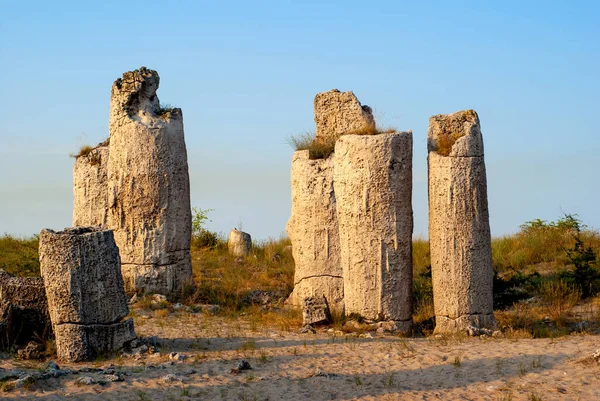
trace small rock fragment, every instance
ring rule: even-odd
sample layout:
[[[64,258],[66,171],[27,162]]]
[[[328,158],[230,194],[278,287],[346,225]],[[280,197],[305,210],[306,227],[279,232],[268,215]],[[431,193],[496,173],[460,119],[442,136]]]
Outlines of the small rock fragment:
[[[301,334],[305,334],[312,333],[312,334],[316,333],[316,331],[314,327],[309,324],[305,325],[299,330],[300,335]]]
[[[302,302],[303,323],[304,325],[325,324],[329,322],[330,318],[330,313],[328,304],[325,296],[313,296],[311,297],[305,297]]]
[[[96,383],[96,382],[92,377],[88,376],[80,376],[75,382],[76,384],[81,385],[91,385]]]

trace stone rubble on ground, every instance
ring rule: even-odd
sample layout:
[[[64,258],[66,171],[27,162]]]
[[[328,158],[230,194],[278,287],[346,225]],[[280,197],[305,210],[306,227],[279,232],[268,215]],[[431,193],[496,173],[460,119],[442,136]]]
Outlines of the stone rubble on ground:
[[[330,322],[330,313],[328,304],[324,295],[319,296],[305,297],[302,302],[302,308],[303,324],[304,326],[326,324]]]

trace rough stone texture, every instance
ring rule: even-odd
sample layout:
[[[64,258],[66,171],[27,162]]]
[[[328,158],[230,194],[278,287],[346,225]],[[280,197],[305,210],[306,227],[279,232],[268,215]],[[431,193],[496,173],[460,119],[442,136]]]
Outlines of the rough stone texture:
[[[1,269],[0,270],[0,301],[10,305],[12,309],[12,331],[11,343],[20,344],[24,344],[33,338],[40,339],[51,335],[51,327],[47,301],[43,279],[40,277],[16,277]]]
[[[341,313],[344,305],[343,300],[344,296],[343,275],[340,263],[340,251],[338,225],[336,211],[336,200],[333,184],[333,172],[334,154],[326,159],[310,160],[308,150],[294,152],[292,161],[291,178],[292,210],[286,229],[292,244],[292,252],[295,263],[294,289],[287,302],[291,305],[301,307],[303,298],[314,296],[324,296],[332,310]]]
[[[73,361],[88,360],[100,355],[116,351],[122,347],[124,343],[135,338],[132,319],[120,322],[128,313],[128,308],[120,265],[119,251],[115,243],[112,231],[96,227],[77,227],[58,232],[43,229],[40,235],[40,264],[42,276],[44,280],[52,324],[55,335],[58,355],[62,360]]]
[[[13,314],[13,310],[12,306],[8,303],[0,299],[0,350],[7,350],[10,346],[14,335]]]
[[[110,154],[107,168],[108,208],[107,226],[114,230],[115,240],[119,248],[126,289],[131,292],[139,290],[162,293],[174,297],[181,295],[184,285],[191,280],[192,273],[190,256],[191,222],[189,176],[181,108],[160,109],[156,91],[159,85],[159,77],[157,72],[143,67],[132,72],[127,72],[112,85],[109,128],[110,134]]]
[[[89,360],[93,360],[98,356],[102,356],[110,354],[124,347],[125,344],[135,339],[136,337],[133,321],[131,318],[121,322],[110,324],[95,324],[87,325],[66,323],[55,326],[56,344],[58,357],[62,360],[74,362]]]
[[[395,320],[400,331],[409,331],[412,321],[412,233],[413,229],[412,196],[412,131],[373,135],[344,135],[337,142],[335,148],[334,181],[340,237],[341,265],[343,270],[345,314],[358,313],[368,320]]]
[[[247,256],[251,253],[252,245],[251,235],[245,232],[235,229],[230,231],[228,239],[227,246],[230,253],[236,256]]]
[[[109,145],[107,140],[94,148],[87,154],[76,157],[73,173],[74,192],[73,226],[106,226],[107,222],[107,168],[109,156]]]
[[[483,145],[478,116],[472,109],[447,115],[431,116],[428,134],[429,194],[429,232],[436,327],[435,333],[464,331],[469,327],[494,329],[496,324],[493,314],[493,277],[486,176],[483,152]],[[448,156],[437,154],[439,142],[445,140],[448,135],[456,139]]]
[[[315,140],[320,141],[325,141],[350,132],[364,129],[375,125],[371,108],[365,105],[363,106],[356,97],[353,92],[341,92],[336,89],[326,92],[317,94],[314,100],[314,109],[316,128]]]
[[[309,325],[324,324],[329,322],[330,318],[330,313],[327,301],[324,296],[312,296],[310,297],[305,297],[302,301],[303,325]]]
[[[41,273],[45,283],[47,297],[53,326],[68,323],[93,324],[118,322],[129,313],[120,266],[119,251],[115,243],[112,231],[93,227],[78,227],[58,232],[43,229],[40,235],[40,255]]]

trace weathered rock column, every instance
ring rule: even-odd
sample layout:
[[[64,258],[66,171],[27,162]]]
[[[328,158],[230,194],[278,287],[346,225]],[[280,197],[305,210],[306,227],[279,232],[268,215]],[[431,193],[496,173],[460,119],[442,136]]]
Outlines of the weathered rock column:
[[[335,148],[334,185],[336,195],[341,251],[341,265],[343,269],[345,306],[346,314],[357,313],[369,320],[396,320],[399,331],[409,331],[412,324],[412,240],[413,224],[412,199],[412,131],[372,135],[344,135],[337,142]]]
[[[160,293],[174,297],[180,296],[186,283],[191,281],[192,273],[190,252],[191,230],[191,216],[189,178],[182,112],[180,108],[164,109],[160,107],[156,91],[159,85],[158,72],[143,68],[124,73],[122,78],[115,81],[112,88],[109,131],[110,135],[110,152],[107,169],[108,207],[107,227],[113,229],[116,242],[119,248],[126,290],[131,292],[141,290]]]
[[[125,343],[136,338],[132,319],[122,320],[129,313],[120,266],[119,251],[115,243],[112,231],[94,227],[77,227],[58,232],[43,229],[40,235],[40,256],[41,272],[44,282],[53,329],[55,334],[58,358],[69,361],[80,361],[92,359],[99,355],[107,354],[122,348]]]
[[[286,303],[302,308],[304,300],[320,299],[324,296],[331,311],[342,314],[344,310],[344,289],[342,268],[340,264],[340,245],[333,178],[334,154],[326,158],[312,159],[309,150],[302,150],[294,153],[292,160],[291,178],[292,210],[286,229],[292,243],[292,250],[295,263],[294,289]],[[314,118],[316,126],[315,142],[332,146],[341,135],[375,126],[371,108],[361,104],[352,91],[344,92],[335,89],[315,95],[314,102]]]
[[[336,89],[326,92],[320,93],[315,96],[314,103],[314,118],[316,126],[315,140],[324,142],[333,140],[334,142],[339,136],[372,127],[374,128],[375,124],[371,108],[366,105],[362,105],[352,91],[342,92]]]
[[[429,202],[429,233],[436,326],[435,333],[463,331],[468,327],[495,329],[496,325],[493,313],[493,277],[486,177],[483,143],[478,116],[472,109],[447,115],[435,115],[430,118],[428,134]]]
[[[227,246],[230,253],[236,256],[247,256],[251,253],[252,245],[251,235],[245,232],[235,229],[230,231],[228,239]]]
[[[74,198],[73,218],[72,222],[73,226],[102,226],[106,227],[108,211],[107,202],[107,168],[109,156],[109,139],[86,153],[77,156],[73,170]]]
[[[0,303],[5,303],[11,306],[12,312],[12,326],[15,330],[8,330],[10,344],[24,344],[31,340],[42,340],[52,335],[51,325],[43,279],[40,277],[16,277],[0,268]]]
[[[286,229],[292,244],[292,252],[295,264],[294,289],[287,302],[291,305],[301,307],[305,298],[319,298],[324,296],[330,309],[338,313],[342,313],[344,295],[342,269],[340,263],[339,235],[336,211],[336,199],[333,186],[333,155],[326,159],[309,160],[309,150],[302,150],[294,153],[292,161],[291,177],[292,211]]]

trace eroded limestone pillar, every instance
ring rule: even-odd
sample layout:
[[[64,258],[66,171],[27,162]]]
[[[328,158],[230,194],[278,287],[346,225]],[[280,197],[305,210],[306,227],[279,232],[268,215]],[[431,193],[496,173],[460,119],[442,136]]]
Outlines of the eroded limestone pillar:
[[[294,153],[292,160],[291,178],[292,212],[286,228],[292,244],[292,251],[295,264],[294,289],[288,300],[289,304],[301,307],[305,298],[318,298],[324,296],[330,309],[339,313],[343,312],[343,301],[344,295],[342,269],[340,263],[339,235],[336,211],[336,200],[333,184],[333,155],[326,159],[310,160],[308,150],[302,150]]]
[[[469,326],[492,329],[496,327],[493,311],[493,277],[486,176],[482,136],[478,116],[472,109],[447,115],[435,115],[430,118],[428,134],[429,204],[429,232],[436,327],[434,332],[441,333],[463,331]]]
[[[334,181],[340,237],[341,265],[343,269],[345,309],[346,315],[357,313],[369,320],[394,320],[400,331],[408,331],[412,323],[412,240],[413,224],[412,199],[412,131],[373,135],[343,135],[337,142],[335,148]]]
[[[235,229],[230,231],[227,244],[228,251],[235,256],[247,256],[250,254],[252,247],[252,242],[251,235],[245,232]]]
[[[138,70],[124,73],[122,78],[115,81],[112,87],[109,128],[110,134],[110,149],[107,170],[107,227],[113,229],[115,239],[120,251],[122,271],[126,289],[131,292],[140,290],[159,293],[175,297],[180,296],[185,285],[191,281],[192,274],[190,253],[191,223],[189,176],[182,113],[180,108],[161,108],[156,94],[159,84],[158,72],[143,67]]]
[[[361,104],[353,92],[349,91],[345,92],[341,92],[336,89],[326,92],[320,93],[315,96],[314,103],[314,118],[316,125],[315,139],[318,141],[336,140],[339,136],[370,127],[375,127],[374,119],[372,114],[372,110],[369,106]]]
[[[41,230],[39,248],[41,273],[43,278],[53,330],[55,334],[58,358],[69,361],[91,360],[100,355],[108,354],[118,350],[136,337],[132,318],[123,320],[129,312],[121,272],[119,251],[115,243],[112,231],[96,227],[77,227],[58,232],[50,230]]]
[[[108,210],[107,201],[107,170],[109,155],[109,141],[107,140],[89,151],[76,157],[73,173],[73,189],[74,197],[73,220],[72,222],[73,226],[102,226],[106,227],[107,223]]]

